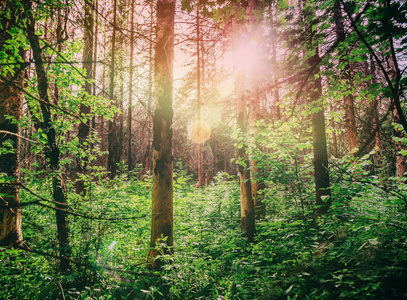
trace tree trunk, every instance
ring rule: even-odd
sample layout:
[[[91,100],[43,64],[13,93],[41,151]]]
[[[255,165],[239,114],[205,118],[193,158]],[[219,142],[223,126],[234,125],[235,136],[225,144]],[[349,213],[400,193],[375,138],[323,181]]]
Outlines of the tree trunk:
[[[84,180],[78,178],[78,175],[85,174],[88,161],[86,153],[89,151],[89,146],[86,142],[89,137],[91,122],[90,116],[91,110],[87,104],[81,103],[80,108],[80,116],[83,118],[79,125],[78,130],[79,149],[80,153],[76,158],[76,174],[77,180],[75,184],[75,190],[78,195],[85,195],[85,189]],[[85,84],[84,85],[84,90],[88,95],[92,95],[92,85],[90,81],[93,77],[93,67],[92,63],[93,55],[93,28],[94,24],[93,15],[93,0],[85,0],[84,8],[85,12],[84,25],[84,35],[83,39],[84,43],[83,56],[83,68],[86,72]],[[84,96],[84,101],[86,97]]]
[[[133,63],[134,41],[134,12],[135,0],[132,0],[131,15],[131,22],[130,45],[130,65],[129,88],[129,96],[128,119],[128,129],[127,154],[128,172],[130,175],[130,171],[133,169],[132,162],[132,104],[133,82]]]
[[[198,124],[197,128],[198,132],[198,153],[197,157],[198,161],[198,181],[196,185],[197,188],[201,188],[203,186],[204,182],[203,155],[202,150],[202,145],[203,141],[202,141],[200,136],[202,128],[201,123],[201,65],[200,34],[200,24],[199,7],[197,7],[196,17],[197,35],[196,45],[197,49],[197,114]]]
[[[256,160],[252,159],[251,162],[251,186],[253,202],[255,210],[256,219],[260,220],[265,214],[265,205],[262,200],[263,200],[263,196],[260,192],[265,189],[265,184],[263,178],[263,171],[259,168]],[[261,120],[260,107],[260,100],[258,88],[256,85],[256,89],[253,94],[250,102],[251,106],[251,111],[252,113],[250,123],[251,131],[253,135],[257,135],[258,130],[255,126],[255,122]],[[259,146],[256,142],[256,148],[259,148]]]
[[[340,58],[339,64],[344,66],[341,72],[341,77],[345,82],[347,86],[349,93],[344,96],[345,119],[349,149],[350,153],[358,147],[357,132],[355,115],[354,104],[354,97],[352,93],[352,79],[350,63],[348,59],[344,58]],[[335,10],[334,14],[335,18],[335,23],[336,37],[338,41],[342,41],[345,39],[345,35],[344,26],[342,20],[342,16],[340,2],[336,1],[334,5]],[[347,53],[340,53],[340,55],[346,57]]]
[[[399,177],[404,177],[406,172],[406,157],[399,152],[404,149],[405,149],[404,143],[400,140],[404,138],[404,134],[403,130],[396,127],[394,129],[394,135],[395,141],[394,143],[396,155],[396,176]],[[392,115],[393,119],[393,123],[397,124],[398,125],[401,123],[399,114],[395,106],[393,105]]]
[[[56,132],[51,119],[50,101],[48,91],[48,86],[47,75],[44,67],[42,50],[40,46],[39,39],[35,32],[35,22],[33,16],[29,15],[27,27],[27,35],[33,52],[33,56],[35,63],[38,85],[37,85],[39,97],[41,99],[40,108],[42,113],[43,121],[40,126],[47,136],[47,147],[45,150],[45,156],[49,161],[49,165],[52,173],[53,193],[53,198],[55,202],[58,237],[60,256],[60,272],[65,273],[70,269],[70,254],[69,239],[66,209],[66,201],[63,189],[63,183],[60,174],[60,165],[59,167],[60,151],[56,139]],[[26,11],[30,13],[31,3],[27,3]]]
[[[379,106],[379,97],[375,96],[373,100],[371,101],[370,106],[371,114],[373,117],[372,123],[372,127],[373,133],[375,137],[376,161],[377,166],[381,171],[382,167],[382,152],[381,133],[380,129]],[[372,78],[371,82],[374,84],[377,83],[376,71],[376,67],[371,54],[370,57],[370,71]],[[379,174],[380,177],[382,177],[382,174]]]
[[[107,163],[110,174],[110,178],[112,179],[116,176],[117,172],[117,164],[120,160],[120,154],[117,148],[118,144],[117,141],[118,133],[117,126],[118,128],[117,119],[117,114],[115,113],[112,120],[108,120],[108,161]],[[113,24],[111,56],[110,77],[110,91],[109,96],[112,103],[116,103],[114,95],[115,68],[115,54],[116,32],[117,4],[117,0],[114,0],[113,17]]]
[[[398,110],[396,104],[396,100],[393,96],[392,107],[392,120],[394,124],[396,124],[393,131],[395,152],[396,152],[396,177],[404,177],[407,169],[406,158],[405,156],[401,154],[401,150],[405,149],[405,144],[401,141],[405,135],[402,128],[397,127],[402,124],[401,115]],[[391,81],[398,77],[399,72],[397,72],[396,63],[392,57],[387,57],[387,61],[389,66],[389,77]]]
[[[152,132],[151,134],[152,120],[151,116],[152,114],[152,108],[153,86],[153,29],[153,20],[154,16],[153,3],[151,0],[150,5],[150,33],[149,38],[150,36],[149,49],[149,62],[148,85],[148,89],[147,112],[147,140],[146,151],[144,161],[144,167],[145,173],[149,173],[151,168],[151,163],[152,157],[151,152],[151,138]]]
[[[251,134],[255,136],[258,132],[255,123],[261,119],[260,97],[259,86],[260,78],[259,74],[255,72],[250,72],[248,80],[250,87],[250,98],[249,103],[251,112],[249,120],[249,129]],[[259,192],[266,187],[262,178],[261,170],[258,168],[256,160],[250,159],[251,169],[251,191],[256,219],[261,219],[265,213],[265,206],[262,200],[262,196]],[[259,40],[256,30],[258,25],[254,15],[254,10],[258,8],[255,0],[250,0],[249,5],[247,10],[249,27],[249,35],[256,40]],[[273,59],[273,64],[276,65],[275,47],[272,55]],[[259,148],[258,143],[255,148]],[[259,48],[259,45],[255,46]]]
[[[330,206],[332,201],[331,196],[330,183],[328,165],[328,159],[325,124],[324,109],[323,105],[318,103],[322,95],[322,88],[321,77],[314,78],[314,76],[309,76],[307,87],[307,93],[310,104],[318,105],[318,111],[311,114],[313,145],[313,150],[314,156],[313,160],[316,195],[317,214],[321,215],[326,213]],[[315,50],[315,55],[306,60],[310,67],[316,65],[319,60],[319,50],[314,39],[315,33],[311,21],[305,19],[305,31],[310,35],[309,45],[307,50]],[[316,66],[314,74],[318,74],[320,68]]]
[[[338,153],[338,145],[336,132],[336,128],[334,118],[332,117],[330,121],[330,124],[332,128],[332,137],[333,149],[333,153],[335,158],[339,158]],[[331,102],[330,105],[330,111],[333,112],[333,106]]]
[[[275,70],[273,74],[273,84],[277,84],[278,79],[278,75],[277,54],[276,46],[277,40],[277,31],[275,27],[274,21],[273,10],[274,9],[270,3],[269,10],[270,19],[271,27],[271,32],[273,40],[271,44],[271,62],[274,70]],[[273,89],[274,105],[276,122],[281,120],[281,113],[280,102],[279,91],[277,87]]]
[[[238,168],[240,181],[241,203],[241,226],[242,234],[249,242],[253,242],[256,231],[255,226],[255,212],[252,194],[250,167],[250,162],[247,153],[247,132],[248,124],[247,107],[245,89],[246,74],[243,70],[239,70],[239,65],[235,66],[235,72],[237,72],[234,84],[237,110],[237,126],[241,132],[245,137],[242,144],[238,146],[237,153],[240,161]],[[245,35],[241,31],[242,27],[234,19],[233,21],[232,48],[234,52],[238,51],[239,39]]]
[[[174,32],[175,0],[158,0],[157,7],[156,41],[155,52],[155,88],[154,92],[155,108],[153,123],[153,179],[152,202],[152,217],[150,247],[149,257],[154,258],[158,253],[156,246],[163,242],[165,246],[164,252],[168,253],[172,252],[173,240],[173,183],[172,128],[173,110],[172,106],[173,92],[173,69],[174,47]],[[159,269],[162,265],[162,260],[155,259],[153,265],[154,269]]]
[[[0,185],[0,193],[4,196],[0,196],[0,206],[11,206],[7,208],[0,209],[0,246],[11,246],[16,244],[20,244],[23,240],[21,224],[21,211],[19,207],[20,202],[19,195],[19,186],[13,183],[19,182],[20,135],[21,131],[19,126],[6,117],[6,115],[11,116],[16,120],[20,120],[22,115],[22,107],[23,101],[22,92],[13,86],[22,87],[23,83],[24,73],[16,68],[14,78],[8,74],[7,78],[12,83],[0,81],[0,148],[5,148],[10,151],[0,156],[0,172],[9,178],[6,183]],[[24,61],[24,51],[20,52]]]
[[[241,161],[238,166],[240,182],[241,202],[241,227],[243,234],[243,236],[247,238],[249,242],[253,242],[256,231],[255,228],[255,213],[252,193],[250,169],[249,170],[250,163],[246,152],[247,146],[243,144],[248,141],[246,139],[238,150],[238,156]],[[244,83],[244,75],[240,71],[236,78],[235,85],[235,89],[237,105],[237,125],[243,135],[247,135],[247,119],[246,100],[243,87]]]

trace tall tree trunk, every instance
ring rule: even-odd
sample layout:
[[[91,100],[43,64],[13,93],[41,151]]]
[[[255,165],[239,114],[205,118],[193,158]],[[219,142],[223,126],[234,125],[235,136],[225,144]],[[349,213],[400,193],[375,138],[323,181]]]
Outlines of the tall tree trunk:
[[[94,36],[93,47],[93,69],[92,73],[93,77],[93,81],[92,92],[93,96],[96,96],[96,78],[97,68],[98,62],[97,64],[98,53],[97,55],[98,47],[98,28],[99,30],[98,21],[98,13],[94,14],[94,31],[93,38]],[[98,12],[98,0],[95,0],[95,11]]]
[[[198,178],[197,187],[200,188],[203,186],[204,182],[203,156],[202,149],[201,132],[203,129],[201,125],[201,64],[200,35],[200,22],[199,7],[197,7],[196,18],[197,38],[196,42],[197,52],[197,115],[198,123],[197,121],[198,139]]]
[[[45,150],[45,156],[49,161],[49,165],[52,173],[53,193],[53,198],[55,202],[58,237],[60,256],[60,272],[65,273],[70,269],[70,254],[69,239],[66,209],[66,201],[63,188],[63,184],[60,172],[60,167],[59,163],[60,157],[60,151],[56,139],[56,132],[51,118],[50,101],[48,91],[48,83],[42,55],[42,50],[40,46],[39,39],[35,32],[35,21],[31,13],[28,17],[27,34],[33,53],[38,84],[38,93],[41,100],[40,105],[43,121],[40,126],[47,136],[47,147]],[[26,11],[31,12],[31,3],[26,3]]]
[[[256,69],[255,72],[251,72],[248,79],[250,87],[250,99],[249,104],[251,113],[248,121],[250,133],[255,136],[258,132],[255,123],[261,119],[260,96],[259,87],[260,77]],[[266,187],[262,178],[262,173],[258,165],[256,160],[252,159],[250,160],[251,168],[251,192],[255,211],[256,219],[261,219],[265,213],[265,207],[262,201],[262,196],[259,192]],[[255,0],[250,0],[247,11],[249,27],[249,36],[258,41],[257,28],[257,21],[254,16],[254,10],[258,8]],[[275,52],[274,54],[274,59],[273,63],[276,64],[275,57]],[[257,149],[259,146],[257,143],[256,145]],[[254,46],[259,48],[259,45]]]
[[[339,53],[343,57],[339,59],[339,64],[343,66],[341,73],[341,77],[345,82],[347,86],[348,90],[348,94],[344,96],[345,119],[349,149],[351,151],[358,147],[357,132],[355,115],[354,102],[354,97],[352,93],[352,79],[350,63],[346,57],[348,53]],[[345,40],[345,35],[344,26],[342,20],[342,14],[341,10],[340,1],[336,1],[334,5],[335,28],[336,32],[336,37],[339,42]]]
[[[94,24],[93,13],[94,8],[93,5],[93,0],[85,0],[84,9],[85,13],[84,22],[84,34],[83,41],[84,39],[83,60],[83,68],[86,72],[84,88],[85,93],[92,95],[92,85],[90,81],[93,77],[93,67],[92,63],[93,55],[93,28]],[[86,142],[89,137],[91,122],[90,116],[91,111],[90,107],[85,103],[81,103],[80,108],[80,116],[83,118],[78,127],[78,137],[80,152],[76,159],[76,175],[85,174],[88,161],[87,154],[90,145]],[[75,192],[80,195],[85,195],[85,187],[83,179],[77,178],[75,185]],[[82,99],[85,100],[86,96]]]
[[[149,173],[151,168],[152,153],[151,148],[151,135],[152,137],[151,129],[153,121],[151,117],[152,113],[152,109],[153,87],[153,59],[154,61],[153,54],[153,26],[154,10],[153,3],[151,0],[150,5],[150,33],[149,38],[150,36],[149,49],[149,63],[148,84],[148,88],[147,111],[147,140],[146,151],[144,161],[144,167],[145,173]]]
[[[132,162],[132,105],[133,83],[133,63],[134,41],[134,12],[135,0],[132,0],[131,15],[131,23],[130,46],[130,65],[129,88],[129,96],[128,119],[128,129],[127,154],[128,172],[130,175],[130,171],[133,169]]]
[[[255,210],[256,219],[260,219],[264,216],[265,212],[265,205],[262,200],[263,198],[261,192],[266,187],[263,178],[262,180],[263,171],[258,166],[257,161],[252,159],[251,162],[251,176],[252,178],[251,185],[253,202]],[[256,135],[258,131],[254,124],[257,121],[261,119],[260,108],[260,98],[258,95],[258,89],[255,90],[255,96],[251,99],[253,118],[250,123],[251,123],[251,128],[252,134]],[[256,145],[257,149],[259,146],[257,143]]]
[[[396,177],[404,177],[407,170],[406,157],[401,154],[401,150],[405,149],[405,144],[401,141],[405,135],[403,129],[397,127],[402,124],[401,116],[396,106],[395,98],[392,102],[392,120],[394,124],[396,124],[393,131],[395,152],[396,152]],[[394,58],[389,56],[387,60],[389,68],[389,77],[391,81],[398,77],[399,72],[397,72],[396,62],[395,62]]]
[[[277,54],[276,46],[277,40],[277,32],[274,19],[273,10],[274,9],[270,3],[269,10],[270,20],[271,26],[271,30],[273,41],[271,44],[271,61],[273,68],[275,71],[273,74],[273,80],[274,84],[277,84],[278,79],[278,75]],[[279,91],[277,87],[273,89],[274,105],[276,121],[282,120],[281,119],[281,113],[280,102]]]
[[[154,92],[155,108],[153,128],[153,179],[152,202],[152,217],[150,247],[149,257],[155,258],[158,253],[156,247],[157,243],[164,243],[166,246],[165,252],[170,252],[173,245],[173,182],[172,131],[173,107],[172,109],[173,89],[173,69],[174,47],[174,32],[175,0],[158,0],[157,5],[157,15],[155,57],[155,87]],[[154,259],[153,268],[159,269],[163,263],[160,259]]]
[[[379,97],[375,96],[371,102],[370,105],[371,114],[373,117],[372,124],[372,128],[375,139],[376,159],[377,166],[381,171],[382,167],[382,152],[381,133],[380,129],[379,106]],[[371,54],[370,57],[370,71],[372,78],[371,82],[373,84],[377,83],[376,71],[376,67]],[[383,174],[379,174],[380,177]]]
[[[115,113],[112,120],[108,120],[108,160],[107,164],[111,179],[115,177],[117,173],[117,163],[120,162],[116,159],[119,155],[117,147],[117,126],[117,114]],[[111,55],[110,78],[110,91],[109,96],[112,103],[116,103],[114,95],[115,75],[115,55],[116,33],[116,29],[117,7],[117,0],[114,0],[113,6],[113,23],[112,42]]]
[[[250,171],[249,167],[250,163],[246,153],[247,147],[246,145],[242,145],[238,150],[238,157],[242,160],[238,167],[240,180],[241,204],[241,227],[243,234],[243,236],[247,238],[249,242],[253,242],[256,231],[255,226],[255,213],[254,204],[252,196],[251,179]],[[244,76],[242,72],[240,72],[236,77],[235,88],[237,107],[237,125],[243,135],[247,135],[247,127],[248,125],[245,93],[243,88],[244,84]],[[245,139],[244,143],[246,143]]]
[[[245,138],[241,147],[238,147],[237,153],[241,162],[238,167],[240,180],[241,204],[241,227],[243,236],[247,238],[249,242],[253,242],[256,231],[255,226],[255,213],[252,195],[251,180],[250,170],[249,168],[250,164],[247,153],[247,146],[246,145],[247,139]],[[246,137],[248,124],[246,96],[245,93],[245,73],[236,66],[235,67],[235,72],[237,72],[235,82],[235,93],[237,109],[237,126],[240,130],[242,134]],[[232,36],[232,43],[233,51],[238,51],[239,40],[243,35],[240,31],[239,24],[234,20],[234,32]]]
[[[17,121],[21,120],[23,99],[21,91],[14,86],[21,88],[23,84],[24,72],[16,68],[14,77],[9,75],[6,77],[10,82],[0,81],[0,148],[5,148],[9,150],[7,153],[0,155],[0,173],[4,174],[9,178],[8,183],[0,184],[0,192],[2,196],[0,198],[0,206],[10,206],[10,208],[0,208],[0,246],[10,246],[20,244],[23,240],[21,224],[22,220],[21,215],[19,193],[19,186],[13,183],[19,182],[20,136],[21,131],[19,126],[10,119],[5,116],[11,116]],[[24,52],[20,51],[22,56],[24,62]],[[2,24],[5,31],[5,24]]]
[[[328,158],[324,111],[324,107],[318,103],[322,95],[322,88],[321,77],[313,78],[315,77],[310,75],[307,86],[307,93],[310,104],[318,106],[318,111],[311,114],[313,149],[314,156],[313,160],[316,195],[317,214],[322,214],[326,213],[330,206],[332,201],[331,196],[330,183],[328,165]],[[312,27],[312,21],[308,20],[304,17],[305,30],[310,38],[308,48],[309,51],[315,51],[315,55],[306,60],[310,67],[316,65],[319,60],[319,51],[317,43],[314,39],[315,33]],[[317,66],[314,71],[316,75],[320,71]]]
[[[333,151],[334,157],[336,158],[340,157],[338,155],[338,145],[336,132],[336,128],[334,118],[332,117],[330,121],[330,124],[332,128],[332,135]],[[331,102],[330,105],[330,111],[333,112],[333,106]]]

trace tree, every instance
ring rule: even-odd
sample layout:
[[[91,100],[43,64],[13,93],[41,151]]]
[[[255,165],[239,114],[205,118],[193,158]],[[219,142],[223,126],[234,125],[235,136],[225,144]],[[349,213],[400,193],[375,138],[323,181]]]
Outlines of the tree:
[[[341,67],[341,79],[344,80],[346,87],[346,93],[344,97],[345,118],[347,133],[349,147],[349,151],[355,150],[358,146],[354,102],[354,97],[352,93],[352,88],[353,86],[352,81],[351,66],[347,54],[349,50],[345,44],[346,49],[341,49],[339,64]],[[339,1],[335,1],[334,7],[335,25],[336,35],[337,41],[341,41],[345,40],[345,36],[344,25],[342,19],[342,13],[340,3]]]
[[[384,95],[390,98],[393,116],[396,157],[396,176],[403,177],[406,170],[404,135],[407,131],[407,120],[403,109],[402,98],[406,84],[406,78],[403,72],[400,68],[400,58],[406,54],[406,40],[402,38],[407,35],[407,30],[405,25],[406,21],[407,3],[388,0],[381,2],[369,2],[361,6],[360,12],[354,16],[353,13],[356,7],[354,4],[340,0],[343,8],[350,22],[352,28],[358,39],[372,57],[372,59],[377,65],[383,76],[387,86],[382,89]],[[383,52],[382,49],[385,49],[383,58],[380,57],[379,53]],[[365,35],[368,30],[369,36]]]
[[[152,219],[149,257],[153,258],[158,255],[157,244],[164,243],[166,248],[165,251],[170,252],[173,245],[173,184],[172,127],[173,110],[172,106],[173,92],[173,72],[174,38],[175,0],[158,0],[157,4],[156,19],[157,23],[156,28],[155,65],[155,83],[154,94],[155,108],[153,120],[153,178],[152,201]],[[154,269],[159,269],[162,264],[161,260],[155,259],[153,265]]]
[[[312,111],[310,115],[312,127],[313,151],[314,155],[313,160],[316,196],[317,214],[322,214],[326,213],[332,201],[331,196],[328,162],[328,158],[324,111],[324,107],[320,100],[322,95],[322,88],[321,77],[319,73],[319,67],[315,67],[312,74],[317,76],[309,76],[306,88],[307,97],[312,108]],[[316,17],[314,12],[310,12],[313,8],[307,4],[303,7],[304,21],[304,30],[307,37],[307,41],[306,50],[314,54],[305,61],[310,66],[317,66],[320,59],[319,55],[318,40],[316,33],[313,27]]]
[[[39,38],[35,31],[35,19],[32,10],[32,6],[31,2],[25,2],[25,10],[27,22],[27,36],[32,49],[38,84],[37,86],[42,117],[42,121],[36,125],[46,134],[47,140],[47,145],[45,149],[45,157],[49,164],[52,177],[53,197],[55,205],[56,217],[60,257],[60,271],[64,273],[70,269],[70,262],[69,258],[70,254],[68,226],[66,210],[66,200],[63,188],[64,186],[60,172],[60,150],[57,143],[56,131],[52,119],[50,98],[48,92],[48,80],[44,65],[43,54]]]
[[[249,105],[251,113],[249,116],[249,125],[251,134],[256,136],[258,132],[256,126],[256,122],[260,121],[262,117],[261,114],[261,100],[259,88],[261,75],[258,69],[253,66],[253,71],[248,73],[250,86],[249,93],[249,99],[250,97]],[[265,187],[262,171],[258,166],[256,159],[250,159],[251,169],[251,186],[253,202],[255,211],[256,219],[261,219],[264,215],[265,206],[262,200],[261,192]],[[252,55],[256,56],[260,56],[261,51],[258,51],[259,46],[259,36],[258,29],[260,21],[256,19],[254,15],[257,8],[257,4],[255,0],[250,0],[248,6],[247,10],[249,30],[249,35],[253,44]],[[273,55],[273,63],[276,64],[275,47],[272,49]],[[276,90],[276,96],[275,100],[278,101],[278,91]],[[254,148],[259,148],[258,144],[254,145]],[[257,63],[255,67],[259,67]]]
[[[93,78],[93,66],[92,62],[93,56],[93,29],[94,25],[93,14],[93,0],[85,0],[84,7],[85,12],[84,23],[84,32],[83,65],[83,69],[86,70],[86,78],[84,86],[84,91],[90,96],[92,92],[92,85],[90,80]],[[80,151],[76,163],[76,176],[85,173],[87,162],[86,158],[89,146],[87,142],[90,133],[91,121],[90,115],[91,111],[90,107],[86,104],[86,100],[80,104],[80,116],[85,119],[78,125],[78,135]],[[85,193],[84,180],[78,178],[75,185],[76,193],[82,195]]]
[[[10,70],[5,70],[6,75],[2,71],[0,82],[0,175],[0,208],[0,227],[0,245],[3,246],[17,245],[23,241],[21,224],[22,220],[20,207],[19,184],[20,139],[21,129],[17,122],[21,120],[22,113],[23,97],[22,92],[24,73],[24,64],[18,64]],[[20,57],[13,57],[11,60],[12,51],[5,51],[3,46],[6,41],[10,42],[12,37],[9,31],[12,24],[17,17],[12,8],[7,7],[5,2],[0,0],[0,6],[5,9],[0,13],[1,25],[3,30],[0,34],[0,51],[6,54],[10,61],[14,60],[18,62],[23,62],[25,58],[25,52],[21,47],[17,52]],[[10,19],[2,14],[7,12],[10,13]]]
[[[238,165],[240,182],[241,218],[241,227],[243,234],[243,236],[247,238],[249,242],[253,242],[256,231],[255,226],[255,212],[252,194],[250,168],[249,170],[250,163],[247,152],[247,138],[248,122],[245,86],[246,73],[236,65],[235,93],[237,110],[237,126],[243,136],[243,141],[238,147],[239,167]],[[241,43],[244,45],[248,42],[246,37],[242,30],[242,26],[236,22],[238,21],[234,21],[233,31],[234,30],[232,38],[233,50],[236,53],[240,51]]]
[[[108,161],[107,163],[110,174],[110,178],[114,178],[117,173],[117,163],[119,163],[121,154],[118,148],[120,146],[117,141],[118,141],[118,133],[117,115],[115,112],[113,119],[108,121]],[[116,45],[117,7],[117,0],[114,0],[113,5],[113,20],[112,27],[113,25],[112,38],[111,53],[110,76],[110,87],[109,96],[112,103],[116,104],[117,102],[115,98],[115,63]]]
[[[196,48],[197,58],[196,56],[197,62],[196,68],[197,74],[197,113],[198,147],[198,181],[196,185],[199,189],[203,186],[204,180],[203,157],[202,149],[202,145],[203,141],[202,141],[200,136],[203,129],[201,127],[201,104],[202,100],[201,95],[201,49],[200,44],[201,46],[200,19],[200,15],[199,8],[197,5],[196,16],[196,28],[197,32],[196,37]]]
[[[132,160],[132,154],[131,150],[132,142],[132,114],[133,80],[133,72],[134,38],[134,14],[135,0],[132,0],[131,7],[131,27],[130,32],[131,30],[130,41],[130,65],[129,88],[129,96],[128,119],[128,145],[127,154],[128,172],[131,173],[129,172],[133,169]]]

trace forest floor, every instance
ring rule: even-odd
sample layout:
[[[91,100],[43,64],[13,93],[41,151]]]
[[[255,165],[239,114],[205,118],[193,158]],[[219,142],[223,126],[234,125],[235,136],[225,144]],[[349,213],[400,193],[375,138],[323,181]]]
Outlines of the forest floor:
[[[91,193],[83,200],[73,194],[69,200],[76,212],[98,219],[88,219],[73,215],[69,216],[72,255],[71,260],[72,274],[59,275],[56,244],[54,212],[37,205],[23,210],[23,229],[25,245],[38,253],[12,249],[0,250],[0,285],[0,299],[407,299],[407,273],[406,212],[402,210],[396,196],[372,185],[337,181],[332,192],[336,195],[328,215],[316,217],[309,197],[298,198],[280,184],[270,182],[263,194],[267,209],[264,218],[258,221],[255,243],[248,243],[241,237],[239,192],[238,179],[226,174],[219,174],[207,188],[196,189],[188,175],[177,175],[174,179],[174,252],[172,256],[163,255],[162,259],[168,262],[160,272],[149,270],[147,258],[149,245],[151,200],[151,179],[135,180],[119,177],[113,181],[101,181],[92,185]],[[30,188],[41,194],[49,193],[40,182],[33,182]],[[22,201],[27,202],[34,196],[23,192]]]

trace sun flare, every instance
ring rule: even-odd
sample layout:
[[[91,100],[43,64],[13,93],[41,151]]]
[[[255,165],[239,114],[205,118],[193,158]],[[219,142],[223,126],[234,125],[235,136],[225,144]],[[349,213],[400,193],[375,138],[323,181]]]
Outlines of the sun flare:
[[[189,128],[189,137],[192,142],[197,143],[203,143],[210,139],[211,134],[211,130],[210,126],[206,122],[202,120],[198,120],[198,121],[193,122]]]

